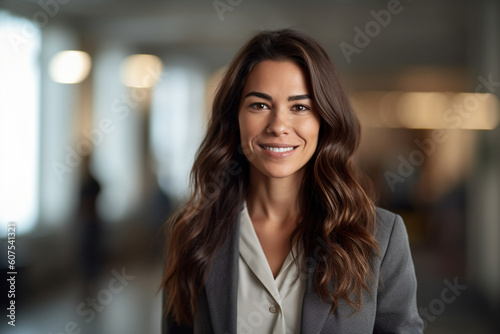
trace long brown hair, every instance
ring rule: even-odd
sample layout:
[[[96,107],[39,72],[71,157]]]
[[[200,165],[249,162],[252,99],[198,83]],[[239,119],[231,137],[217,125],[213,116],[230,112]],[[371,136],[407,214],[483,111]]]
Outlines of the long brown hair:
[[[287,29],[278,31],[267,31],[259,33],[243,46],[226,71],[219,85],[214,101],[206,135],[197,153],[191,173],[191,185],[192,193],[187,203],[167,221],[166,268],[162,284],[165,294],[165,311],[177,322],[192,325],[197,308],[197,301],[206,281],[216,251],[230,234],[245,199],[249,176],[249,163],[241,149],[238,119],[238,108],[245,80],[254,66],[264,60],[290,60],[302,67],[307,75],[312,91],[312,100],[321,119],[320,132],[316,151],[306,167],[299,194],[302,220],[292,235],[290,245],[298,239],[306,253],[311,255],[320,240],[326,249],[321,255],[314,272],[315,292],[324,300],[332,303],[332,314],[342,298],[357,311],[362,307],[362,289],[368,290],[367,282],[372,276],[370,260],[379,250],[374,236],[375,220],[375,206],[367,191],[360,184],[360,172],[353,163],[353,155],[358,145],[360,134],[360,126],[328,54],[314,39],[296,31]]]

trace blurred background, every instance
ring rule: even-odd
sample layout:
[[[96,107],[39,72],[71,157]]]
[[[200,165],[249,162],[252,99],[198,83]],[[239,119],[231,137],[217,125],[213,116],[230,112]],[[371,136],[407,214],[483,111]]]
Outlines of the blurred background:
[[[225,67],[245,41],[261,29],[295,28],[314,36],[328,50],[345,83],[364,128],[358,161],[376,184],[380,205],[402,215],[408,229],[418,281],[418,308],[426,323],[426,333],[500,333],[500,107],[500,1],[430,0],[317,0],[311,1],[213,0],[13,0],[0,2],[0,229],[2,273],[8,272],[8,224],[15,223],[16,327],[9,326],[7,273],[2,276],[0,333],[160,333],[161,297],[156,292],[161,280],[163,235],[160,229],[167,216],[185,199],[193,157],[203,135],[213,91]]]

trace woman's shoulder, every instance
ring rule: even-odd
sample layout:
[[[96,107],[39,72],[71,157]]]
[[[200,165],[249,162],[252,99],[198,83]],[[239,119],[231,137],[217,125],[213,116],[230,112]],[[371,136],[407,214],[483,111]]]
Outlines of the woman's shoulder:
[[[406,248],[408,244],[408,237],[405,225],[401,216],[388,210],[378,207],[376,209],[376,218],[375,237],[379,245],[380,256],[383,258],[390,244],[392,248]]]

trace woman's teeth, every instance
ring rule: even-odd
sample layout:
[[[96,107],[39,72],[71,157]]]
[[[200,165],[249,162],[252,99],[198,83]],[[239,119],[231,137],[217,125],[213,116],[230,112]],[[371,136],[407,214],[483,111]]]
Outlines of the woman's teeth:
[[[294,147],[271,147],[263,146],[264,149],[275,152],[285,152],[290,151],[294,149]]]

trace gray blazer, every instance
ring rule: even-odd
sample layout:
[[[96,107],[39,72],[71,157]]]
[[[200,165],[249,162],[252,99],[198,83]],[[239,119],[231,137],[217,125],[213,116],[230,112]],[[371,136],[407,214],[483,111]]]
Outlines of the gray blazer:
[[[370,287],[370,293],[364,292],[361,311],[352,316],[353,309],[342,300],[333,314],[329,316],[330,304],[323,302],[314,291],[312,270],[308,270],[307,285],[302,304],[301,334],[364,333],[423,333],[423,322],[418,313],[416,302],[416,292],[417,284],[405,226],[400,216],[383,209],[377,208],[376,238],[379,244],[380,256],[373,259],[372,266],[375,279]],[[193,328],[184,326],[180,327],[169,324],[167,318],[162,321],[162,333],[178,333],[237,334],[237,311],[239,243],[239,217],[233,232],[217,252],[202,295],[200,296],[198,309]]]

